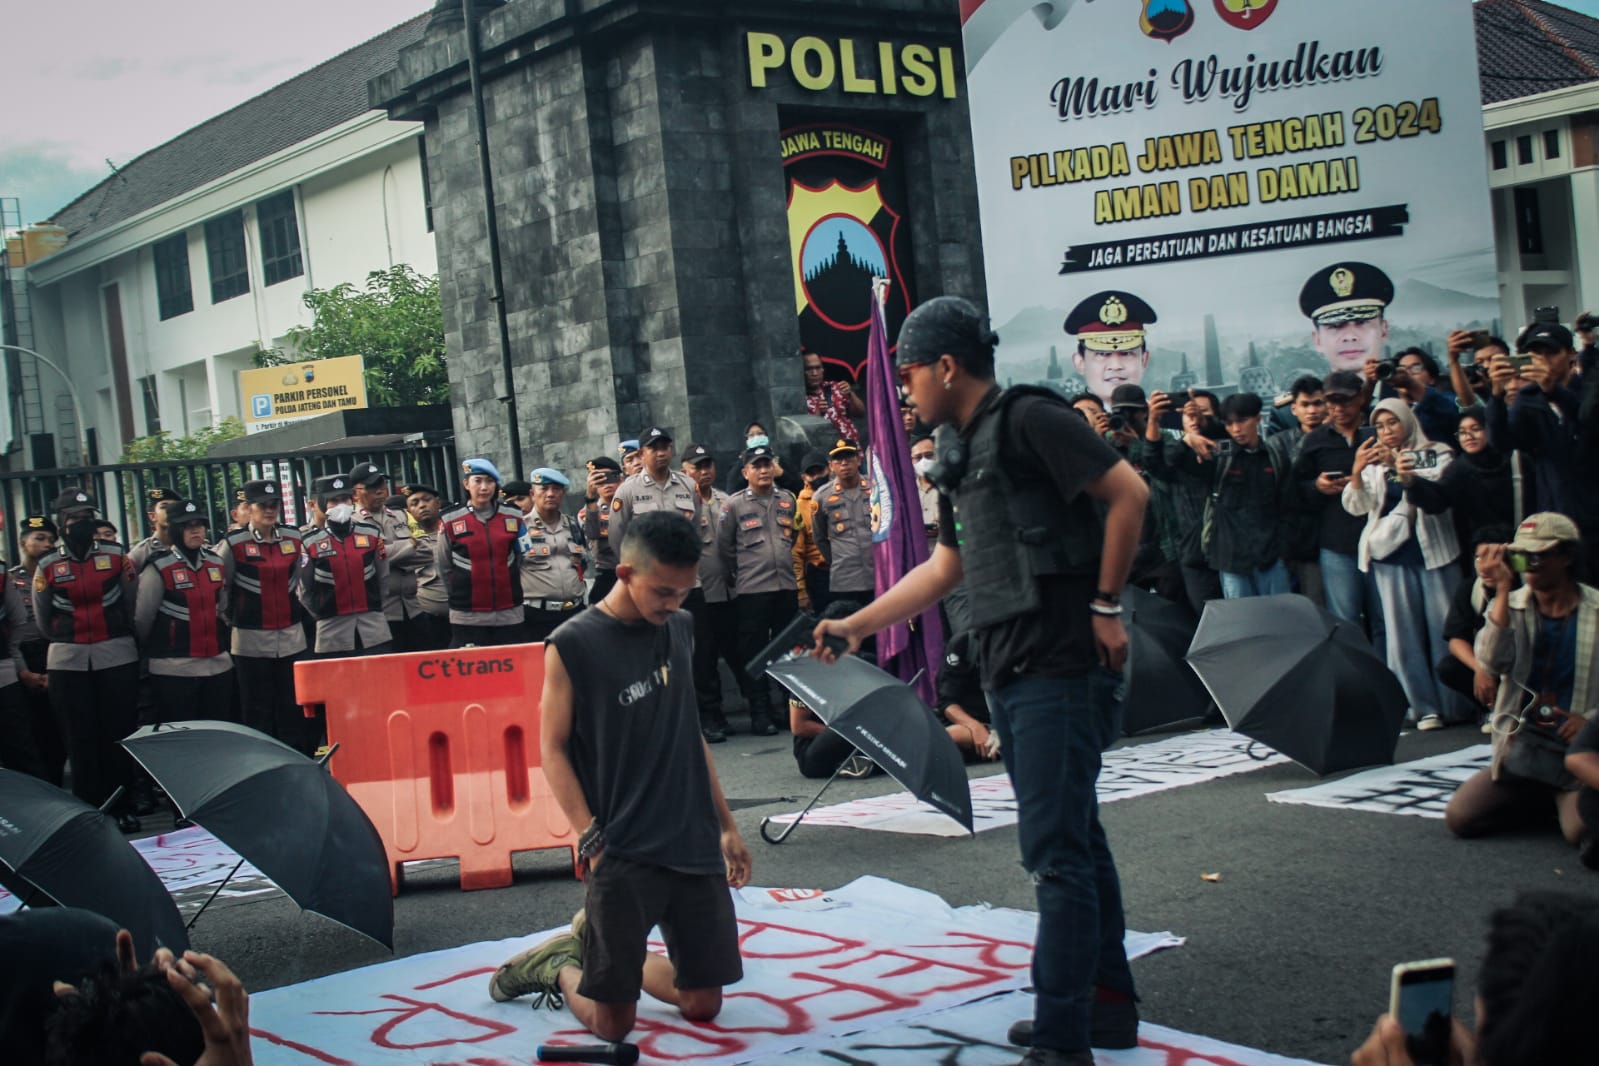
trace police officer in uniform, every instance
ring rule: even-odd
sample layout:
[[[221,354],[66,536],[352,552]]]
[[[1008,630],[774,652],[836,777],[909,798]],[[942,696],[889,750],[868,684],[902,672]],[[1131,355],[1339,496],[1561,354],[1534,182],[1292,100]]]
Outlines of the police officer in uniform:
[[[118,545],[95,542],[96,503],[84,490],[70,487],[57,496],[53,506],[63,535],[56,550],[40,560],[33,584],[34,612],[40,629],[51,643],[47,656],[50,698],[64,734],[73,771],[73,794],[96,808],[132,779],[132,760],[117,743],[136,729],[137,710],[132,695],[138,684],[138,652],[133,629],[134,580],[127,556]],[[140,820],[131,813],[131,801],[124,795],[117,824],[125,832],[139,831]]]
[[[612,542],[619,545],[625,536],[627,522],[635,515],[660,510],[675,511],[697,523],[701,506],[698,488],[695,482],[682,473],[672,469],[674,446],[673,438],[667,430],[653,426],[642,438],[643,469],[624,480],[613,498],[610,535]]]
[[[644,465],[640,442],[637,438],[620,442],[618,451],[621,458],[621,469],[625,477],[630,477],[640,472]],[[618,538],[618,546],[621,538]]]
[[[0,660],[0,767],[47,780],[47,773],[36,739],[26,690],[21,678],[23,668],[20,642],[32,626],[31,614],[15,581],[6,581],[0,591]]]
[[[423,484],[412,484],[405,489],[407,511],[413,524],[413,533],[421,563],[416,572],[415,586],[406,608],[412,619],[416,651],[437,651],[449,647],[450,635],[448,593],[437,567],[437,543],[441,536],[442,496],[436,488]]]
[[[407,594],[414,593],[418,555],[409,524],[403,516],[386,507],[389,496],[388,475],[373,463],[363,463],[356,466],[350,473],[357,518],[380,528],[383,533],[388,574],[384,587],[383,610],[391,631],[395,652],[411,651],[410,617],[405,606]]]
[[[54,551],[58,529],[47,515],[29,515],[20,521],[18,533],[22,562],[9,571],[10,582],[21,596],[25,618],[11,620],[13,646],[20,655],[19,678],[44,779],[59,787],[63,783],[66,748],[50,702],[47,680],[48,641],[38,626],[34,612],[32,589],[40,559]]]
[[[816,542],[828,564],[831,599],[868,603],[875,597],[870,490],[860,476],[860,451],[852,441],[840,439],[828,454],[833,478],[812,496],[818,502],[814,533]]]
[[[726,740],[729,728],[722,706],[723,698],[718,661],[726,660],[737,677],[737,630],[736,609],[717,548],[717,533],[721,514],[729,499],[728,494],[716,487],[717,466],[707,446],[694,444],[689,447],[683,458],[683,472],[695,481],[701,504],[698,526],[703,547],[699,568],[702,601],[694,613],[695,623],[694,674],[702,733],[708,743],[720,743]]]
[[[172,541],[165,517],[166,504],[181,500],[180,495],[171,489],[159,486],[147,490],[146,494],[149,505],[147,516],[152,532],[150,536],[129,548],[128,556],[136,576],[154,553],[172,548]]]
[[[561,512],[570,480],[557,469],[542,467],[533,471],[530,487],[533,510],[526,518],[527,536],[521,563],[521,578],[526,624],[526,641],[543,643],[555,628],[585,606],[585,584],[582,561],[586,546],[581,529],[574,520]]]
[[[462,463],[466,502],[442,514],[440,535],[435,547],[435,565],[447,588],[451,629],[450,647],[507,645],[525,642],[525,631],[520,561],[525,548],[526,526],[519,511],[499,500],[501,477],[496,467],[485,458],[473,458]]]
[[[388,573],[381,528],[356,517],[351,483],[345,475],[320,478],[312,486],[327,519],[326,526],[304,539],[298,593],[309,614],[316,619],[315,652],[318,656],[333,657],[385,654],[392,650],[391,632],[383,610],[383,594]]]
[[[993,350],[998,341],[982,312],[966,300],[942,296],[918,307],[902,325],[896,357],[901,382],[922,421],[936,427],[940,464],[931,477],[942,493],[939,545],[933,556],[864,610],[844,619],[818,623],[817,654],[828,659],[821,637],[839,635],[854,649],[865,636],[930,609],[966,575],[983,685],[1017,796],[1022,865],[1034,878],[1039,914],[1034,960],[1035,1020],[1012,1027],[1011,1040],[1031,1047],[1026,1063],[1091,1066],[1094,1047],[1129,1048],[1137,1044],[1136,995],[1122,944],[1124,930],[1119,880],[1097,812],[1096,784],[1103,752],[1120,734],[1116,689],[1128,649],[1119,598],[1137,550],[1148,491],[1138,474],[1053,392],[1025,387],[1001,390],[995,383]]]
[[[752,733],[763,737],[778,732],[773,713],[770,686],[765,677],[750,677],[742,668],[798,613],[797,590],[793,560],[797,500],[791,493],[775,486],[775,458],[769,445],[747,448],[742,457],[747,489],[731,497],[721,512],[717,534],[718,553],[734,595],[739,639],[739,679],[750,709]]]
[[[307,640],[302,621],[303,605],[294,592],[303,557],[303,537],[297,529],[281,524],[281,489],[272,480],[254,480],[243,487],[249,507],[247,526],[226,536],[222,556],[225,617],[231,628],[231,647],[238,683],[243,723],[309,755],[315,750],[314,737],[297,701],[294,688],[294,663],[306,656]]]
[[[200,719],[228,719],[232,705],[234,678],[227,631],[223,618],[224,566],[222,558],[206,547],[208,518],[196,503],[187,500],[168,503],[167,521],[174,543],[171,549],[154,555],[139,576],[134,628],[147,657],[159,723]]]
[[[599,456],[589,462],[585,505],[579,510],[578,519],[589,547],[588,566],[593,575],[593,583],[589,595],[589,604],[600,602],[615,583],[618,558],[615,541],[610,537],[611,508],[616,493],[623,479],[621,467],[617,460],[608,456]]]
[[[1391,333],[1385,310],[1396,294],[1392,280],[1380,268],[1364,262],[1347,261],[1330,265],[1309,278],[1300,292],[1300,308],[1313,325],[1312,344],[1327,360],[1332,371],[1363,372],[1368,360],[1382,360]]]

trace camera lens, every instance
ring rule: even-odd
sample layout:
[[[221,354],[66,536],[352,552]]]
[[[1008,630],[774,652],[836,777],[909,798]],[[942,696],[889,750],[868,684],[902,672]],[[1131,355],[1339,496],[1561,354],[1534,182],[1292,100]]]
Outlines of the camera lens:
[[[1128,426],[1127,420],[1122,414],[1112,414],[1108,420],[1109,429],[1113,432],[1120,432],[1125,430]]]
[[[1376,378],[1380,381],[1385,381],[1392,378],[1397,368],[1395,362],[1385,360],[1378,363],[1376,370]]]

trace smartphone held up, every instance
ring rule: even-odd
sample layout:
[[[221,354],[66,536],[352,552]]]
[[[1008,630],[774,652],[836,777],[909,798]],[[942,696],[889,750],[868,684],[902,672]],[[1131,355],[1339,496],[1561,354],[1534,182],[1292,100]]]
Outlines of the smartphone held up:
[[[1453,959],[1436,959],[1397,964],[1392,972],[1389,1012],[1404,1031],[1408,1053],[1416,1066],[1449,1066],[1454,988],[1455,964]]]

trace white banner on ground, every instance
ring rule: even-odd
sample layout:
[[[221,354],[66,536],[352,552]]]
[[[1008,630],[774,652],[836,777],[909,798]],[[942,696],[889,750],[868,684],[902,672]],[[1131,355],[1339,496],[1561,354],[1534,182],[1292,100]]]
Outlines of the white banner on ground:
[[[1107,803],[1212,780],[1290,761],[1257,745],[1251,754],[1251,741],[1227,730],[1210,730],[1107,751],[1098,784],[1099,802]],[[804,817],[804,825],[844,827],[906,834],[954,837],[965,835],[965,830],[951,819],[919,801],[907,791],[814,809]],[[1015,824],[1018,816],[1014,790],[1007,775],[1000,774],[970,781],[976,833]],[[775,824],[789,824],[797,815],[787,814],[772,818]]]
[[[230,879],[229,874],[240,861],[240,856],[204,829],[196,826],[177,831],[134,840],[130,842],[161,879],[182,912],[200,907],[221,882],[228,880],[218,897],[218,903],[231,899],[263,897],[281,891],[246,861]],[[17,909],[18,902],[14,896],[0,888],[0,914]]]
[[[1267,794],[1272,802],[1415,816],[1442,820],[1448,800],[1461,783],[1474,774],[1489,767],[1492,754],[1492,745],[1478,745],[1457,751],[1392,766],[1365,771],[1331,782],[1311,787]]]
[[[934,1062],[946,1066],[1014,1066],[1019,1056],[1018,1049],[1006,1042],[1006,1031],[1010,1022],[1033,1015],[1033,998],[1022,991],[955,1008],[907,1023],[847,1036],[824,1051],[802,1049],[775,1060],[783,1066],[921,1066]],[[1096,1066],[1315,1066],[1309,1061],[1284,1057],[1162,1027],[1145,1021],[1140,1026],[1140,1047],[1123,1051],[1094,1050]]]
[[[692,1024],[647,996],[640,1005],[639,1026],[632,1036],[646,1063],[685,1062],[714,1066],[767,1059],[791,1050],[834,1048],[848,1035],[893,1027],[1028,984],[1036,917],[1033,913],[980,906],[953,908],[931,893],[868,876],[836,891],[746,888],[735,897],[746,978],[728,991],[722,1015],[712,1024]],[[568,1011],[532,1011],[526,1002],[494,1003],[487,993],[488,978],[504,959],[552,934],[548,931],[524,938],[484,943],[397,960],[251,996],[254,1059],[261,1066],[383,1066],[387,1064],[506,1066],[528,1062],[539,1043],[593,1043]],[[1133,957],[1183,942],[1170,934],[1128,934],[1127,947]]]
[[[1492,327],[1500,312],[1471,4],[1453,0],[1342,0],[1336,3],[1280,3],[1276,0],[1155,0],[1087,3],[1070,0],[963,0],[969,97],[991,318],[1003,342],[998,352],[1000,378],[1095,392],[1107,401],[1118,383],[1163,390],[1208,385],[1272,395],[1301,374],[1360,368],[1364,360],[1422,342],[1439,343],[1450,328]]]

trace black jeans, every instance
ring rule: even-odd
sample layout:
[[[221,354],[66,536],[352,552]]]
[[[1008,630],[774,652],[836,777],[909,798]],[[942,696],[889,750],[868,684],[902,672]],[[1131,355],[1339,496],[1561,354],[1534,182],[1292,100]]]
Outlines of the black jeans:
[[[74,795],[97,808],[120,786],[128,785],[132,779],[133,761],[119,743],[137,728],[137,709],[133,698],[139,679],[139,666],[136,662],[93,670],[51,670],[49,688],[52,704],[63,727],[71,765]],[[132,810],[126,796],[122,802],[123,809]]]
[[[797,590],[784,590],[771,592],[741,594],[735,600],[737,615],[739,660],[737,674],[753,720],[759,716],[772,720],[771,684],[764,674],[757,678],[749,677],[744,668],[798,612]]]
[[[294,665],[304,654],[281,658],[269,658],[234,655],[235,673],[240,695],[243,724],[275,738],[286,745],[310,756],[317,746],[315,721],[305,717],[295,695]]]

